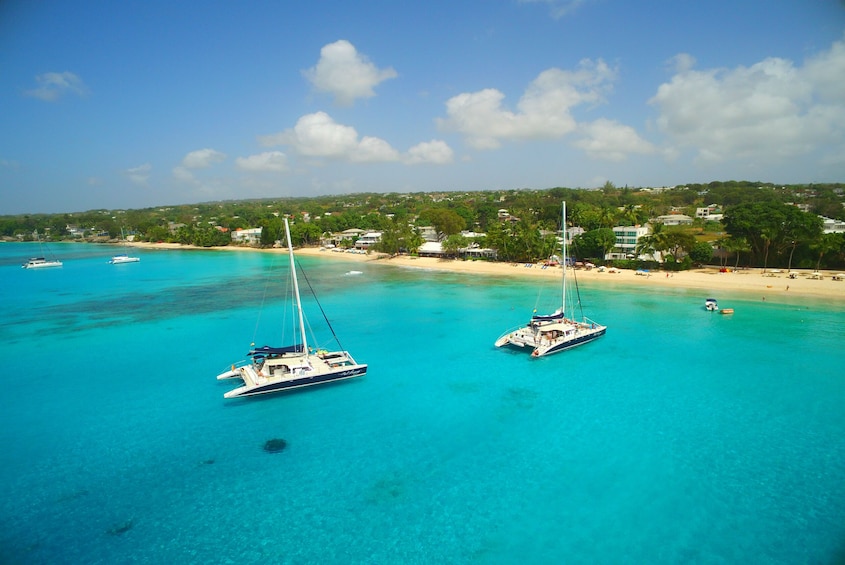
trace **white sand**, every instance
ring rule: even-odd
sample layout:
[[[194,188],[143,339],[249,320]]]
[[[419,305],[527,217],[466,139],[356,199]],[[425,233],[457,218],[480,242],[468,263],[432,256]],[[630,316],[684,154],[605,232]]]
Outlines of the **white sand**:
[[[579,283],[619,286],[629,286],[642,285],[654,287],[699,289],[718,298],[720,291],[780,302],[795,302],[805,298],[825,299],[845,302],[845,282],[832,279],[833,272],[822,272],[822,279],[812,279],[810,271],[801,270],[795,279],[788,278],[784,272],[763,274],[762,269],[751,269],[721,274],[717,268],[705,268],[673,273],[657,272],[646,275],[623,269],[615,273],[606,271],[577,269],[577,276]],[[418,258],[406,256],[389,257],[382,254],[357,254],[337,252],[315,248],[301,248],[294,251],[298,255],[305,255],[352,262],[369,262],[398,267],[427,269],[492,276],[521,277],[560,277],[560,267],[551,267],[544,269],[538,264],[528,268],[521,264],[480,261],[446,260],[434,258]],[[132,243],[136,247],[150,249],[200,249],[189,246],[174,244]],[[285,253],[286,249],[260,249],[232,246],[210,248],[214,250],[279,253]]]

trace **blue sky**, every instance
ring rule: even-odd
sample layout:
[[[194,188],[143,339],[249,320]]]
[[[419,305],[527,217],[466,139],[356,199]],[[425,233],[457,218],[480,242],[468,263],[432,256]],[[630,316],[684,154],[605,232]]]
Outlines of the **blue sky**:
[[[845,4],[840,0],[798,0],[685,2],[674,0],[493,0],[405,2],[378,1],[168,2],[155,0],[110,2],[5,0],[0,3],[0,214],[73,212],[99,208],[137,208],[229,199],[377,192],[404,192],[601,186],[608,180],[619,186],[670,186],[688,182],[739,179],[789,183],[845,181]]]

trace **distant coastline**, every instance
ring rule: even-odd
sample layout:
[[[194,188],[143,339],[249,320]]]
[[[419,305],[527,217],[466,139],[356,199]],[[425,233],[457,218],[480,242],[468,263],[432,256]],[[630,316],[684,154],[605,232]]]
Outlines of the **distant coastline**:
[[[833,280],[832,276],[838,272],[823,272],[820,280],[809,278],[809,270],[794,270],[799,274],[792,280],[783,273],[772,270],[765,274],[758,268],[722,273],[715,266],[671,273],[659,272],[640,274],[632,270],[620,269],[616,272],[577,269],[578,282],[611,286],[646,286],[654,288],[702,290],[711,293],[727,292],[747,298],[782,303],[800,303],[809,299],[832,300],[845,303],[845,281]],[[542,268],[539,264],[528,268],[523,264],[499,262],[453,260],[402,255],[392,257],[380,253],[358,254],[335,252],[315,247],[303,247],[295,250],[295,254],[351,262],[372,262],[397,267],[491,276],[524,278],[541,277],[559,278],[559,267]],[[132,242],[131,246],[142,249],[224,251],[238,252],[287,253],[282,247],[272,249],[232,246],[206,248],[172,243]]]

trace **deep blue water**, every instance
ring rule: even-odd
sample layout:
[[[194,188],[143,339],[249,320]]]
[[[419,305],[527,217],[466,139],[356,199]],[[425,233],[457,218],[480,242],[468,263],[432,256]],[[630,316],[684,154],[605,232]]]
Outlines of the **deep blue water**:
[[[845,307],[820,301],[788,305],[717,295],[737,310],[733,317],[706,313],[700,291],[662,293],[580,286],[588,316],[610,326],[606,336],[594,343],[542,360],[493,348],[494,339],[529,316],[539,293],[535,282],[420,271],[315,258],[302,261],[344,347],[370,366],[365,379],[304,391],[236,401],[221,398],[234,385],[214,380],[230,363],[243,358],[251,342],[276,344],[283,306],[285,257],[254,253],[140,250],[140,264],[107,265],[115,247],[68,244],[51,246],[65,267],[30,272],[19,265],[39,251],[28,244],[1,244],[0,249],[0,361],[2,365],[0,412],[0,563],[832,563],[845,558]],[[287,450],[269,455],[261,447],[270,438],[285,438]]]

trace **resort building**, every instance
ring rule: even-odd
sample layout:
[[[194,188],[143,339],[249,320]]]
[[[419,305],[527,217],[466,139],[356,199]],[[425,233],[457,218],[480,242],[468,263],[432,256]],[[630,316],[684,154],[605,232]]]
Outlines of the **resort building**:
[[[434,242],[439,241],[439,235],[436,229],[432,226],[423,226],[418,228],[417,228],[420,236],[427,242]]]
[[[369,231],[362,234],[355,242],[355,248],[365,250],[376,244],[380,241],[382,236],[382,232]]]
[[[625,259],[634,259],[636,256],[636,250],[638,242],[640,238],[649,234],[651,229],[647,226],[641,226],[621,226],[612,228],[616,238],[616,243],[612,251],[605,256],[606,260]]]
[[[443,254],[442,244],[440,242],[430,241],[426,241],[418,248],[417,252],[420,257],[441,257]]]
[[[262,227],[245,229],[238,228],[231,233],[231,236],[233,243],[247,245],[255,245],[260,244],[261,241]]]
[[[320,240],[321,245],[328,248],[339,247],[352,247],[356,239],[358,239],[366,231],[355,228],[351,228],[339,233],[334,233],[322,236]]]

